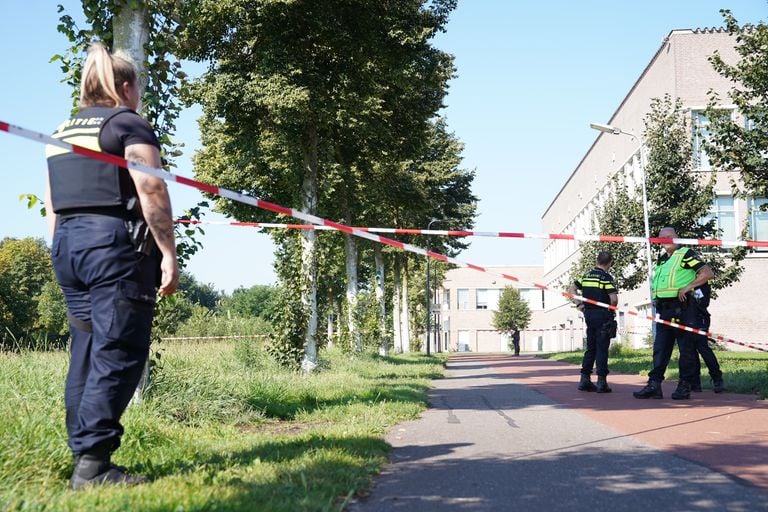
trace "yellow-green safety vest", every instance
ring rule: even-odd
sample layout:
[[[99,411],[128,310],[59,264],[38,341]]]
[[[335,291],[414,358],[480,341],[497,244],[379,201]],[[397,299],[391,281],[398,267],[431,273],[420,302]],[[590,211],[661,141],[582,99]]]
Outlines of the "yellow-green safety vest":
[[[684,268],[681,266],[683,258],[688,249],[683,247],[678,249],[665,261],[655,267],[653,281],[653,292],[654,298],[670,298],[677,297],[680,290],[695,280],[697,272],[690,268]]]

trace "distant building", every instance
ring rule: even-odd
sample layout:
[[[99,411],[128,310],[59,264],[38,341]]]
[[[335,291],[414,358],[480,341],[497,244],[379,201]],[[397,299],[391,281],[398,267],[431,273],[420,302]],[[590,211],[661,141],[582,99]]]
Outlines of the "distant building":
[[[715,90],[724,101],[733,84],[715,72],[707,58],[717,51],[726,62],[737,62],[734,39],[721,29],[673,30],[664,40],[654,56],[608,122],[624,131],[636,134],[637,138],[622,135],[600,134],[584,156],[542,216],[543,231],[549,233],[590,234],[593,216],[610,192],[610,179],[615,176],[631,185],[642,183],[639,139],[644,129],[643,121],[650,108],[651,99],[670,94],[673,99],[681,99],[689,116],[696,171],[702,173],[710,171],[709,161],[702,147],[699,133],[706,133],[707,119],[703,112],[708,101],[708,91]],[[745,271],[737,284],[720,292],[711,307],[713,331],[744,342],[765,341],[768,330],[768,316],[764,312],[765,288],[768,281],[768,252],[760,251],[747,256],[744,262]],[[745,200],[732,197],[730,181],[734,176],[719,174],[710,212],[722,230],[724,239],[737,239],[744,227],[753,239],[768,240],[768,213],[756,211],[758,207],[768,201],[764,196]],[[571,266],[580,256],[578,242],[548,240],[544,248],[544,284],[559,289],[566,286]],[[540,321],[547,326],[566,325],[577,313],[561,294],[547,292]],[[642,345],[650,331],[650,322],[620,313],[618,319],[620,328],[636,346]],[[647,285],[633,291],[620,293],[619,305],[650,313]],[[735,110],[732,115],[739,122],[746,122]],[[604,122],[599,119],[584,119],[585,126],[590,122]],[[723,104],[722,108],[734,110],[733,105]]]
[[[572,329],[579,321],[575,312],[571,316],[568,332],[575,337],[564,344],[553,344],[547,332],[543,330],[544,292],[536,287],[503,279],[499,276],[466,268],[459,268],[448,271],[438,296],[434,325],[438,327],[443,350],[474,352],[509,352],[509,339],[493,327],[493,315],[497,311],[499,297],[505,286],[513,286],[519,289],[522,298],[527,301],[532,313],[529,329],[521,331],[521,347],[523,351],[547,351],[568,350],[581,347],[581,336]],[[542,266],[495,266],[487,268],[497,274],[505,273],[531,283],[542,283]]]

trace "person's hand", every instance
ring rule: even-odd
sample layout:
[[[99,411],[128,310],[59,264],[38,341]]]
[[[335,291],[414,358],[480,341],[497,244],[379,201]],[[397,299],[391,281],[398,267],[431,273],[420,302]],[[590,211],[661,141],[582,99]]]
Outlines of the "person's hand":
[[[679,292],[678,297],[681,302],[686,302],[687,300],[687,294],[693,290],[693,289],[694,288],[689,285],[682,288]]]
[[[171,257],[163,256],[160,267],[161,271],[161,282],[159,292],[161,296],[169,296],[176,292],[179,284],[179,279],[180,273],[177,260],[175,255]]]

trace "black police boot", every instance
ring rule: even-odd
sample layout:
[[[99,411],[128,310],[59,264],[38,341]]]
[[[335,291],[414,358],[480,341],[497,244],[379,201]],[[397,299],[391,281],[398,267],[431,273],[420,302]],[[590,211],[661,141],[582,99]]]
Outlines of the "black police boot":
[[[112,464],[110,460],[110,455],[101,453],[86,453],[77,457],[74,470],[70,480],[70,487],[74,490],[93,485],[112,485],[121,484],[129,486],[143,483],[149,480],[143,476],[135,476],[127,474],[126,468]]]
[[[661,382],[657,381],[649,380],[647,384],[643,389],[639,391],[633,392],[633,397],[640,399],[646,399],[651,398],[658,399],[662,399],[663,397]]]
[[[691,387],[690,383],[686,381],[681,379],[678,383],[676,390],[671,394],[671,398],[675,400],[690,399]]]
[[[596,391],[598,393],[608,393],[612,392],[612,389],[608,386],[607,381],[607,377],[605,376],[598,376]]]
[[[726,390],[722,376],[721,377],[713,379],[713,389],[715,393],[721,393]]]
[[[581,391],[593,392],[597,390],[597,387],[591,381],[590,375],[585,374],[581,374],[581,377],[579,385],[577,389]]]
[[[690,382],[690,390],[693,392],[702,392],[702,387],[700,378],[696,379],[695,379]]]

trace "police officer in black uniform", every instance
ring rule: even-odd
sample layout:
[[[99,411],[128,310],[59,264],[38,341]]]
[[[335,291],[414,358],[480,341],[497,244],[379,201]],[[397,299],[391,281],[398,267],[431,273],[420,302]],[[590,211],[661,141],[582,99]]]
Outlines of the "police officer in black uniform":
[[[705,363],[713,385],[713,389],[715,393],[722,393],[725,389],[723,378],[723,374],[716,356],[709,344],[709,339],[707,336],[695,334],[696,342],[696,350]],[[693,304],[692,305],[698,309],[703,318],[703,330],[709,331],[711,318],[708,309],[711,297],[711,286],[708,282],[695,289],[692,295]],[[691,391],[702,392],[701,379],[701,366],[697,357],[696,364],[697,371],[691,382]]]
[[[177,263],[170,201],[165,184],[161,179],[67,152],[55,146],[47,146],[48,172],[47,202],[49,228],[53,233],[52,258],[54,269],[67,303],[71,337],[71,355],[65,390],[66,422],[70,447],[75,457],[75,467],[69,484],[75,489],[92,484],[140,484],[145,478],[127,474],[125,469],[111,463],[111,453],[118,448],[123,431],[120,419],[137,386],[149,353],[150,335],[157,285],[162,296],[174,293],[178,285],[179,271]],[[137,114],[139,95],[136,69],[128,57],[113,56],[99,43],[90,48],[83,68],[79,110],[74,117],[60,125],[53,137],[155,167],[161,166],[158,140],[149,124]]]
[[[615,312],[612,310],[581,301],[579,307],[583,312],[587,328],[587,347],[583,358],[580,383],[577,390],[586,391],[595,391],[599,393],[609,393],[612,389],[607,385],[608,365],[608,352],[610,341],[616,334]],[[613,255],[608,251],[602,251],[598,254],[595,268],[573,283],[570,287],[571,293],[575,294],[577,289],[583,297],[614,306],[618,304],[618,290],[613,278],[608,272],[613,263]],[[591,382],[591,375],[595,364],[598,377],[597,386]]]
[[[671,242],[661,244],[664,250],[658,259],[653,274],[652,290],[655,309],[660,319],[697,329],[704,329],[707,321],[696,303],[696,290],[714,278],[713,270],[692,250]],[[663,399],[662,384],[676,341],[679,349],[679,368],[680,378],[676,389],[671,396],[675,400],[690,399],[691,383],[700,371],[696,346],[700,335],[657,322],[653,348],[653,369],[649,372],[647,385],[639,391],[632,392],[634,397],[640,399]],[[659,232],[659,237],[672,239],[677,238],[676,230],[671,227],[665,227]]]

